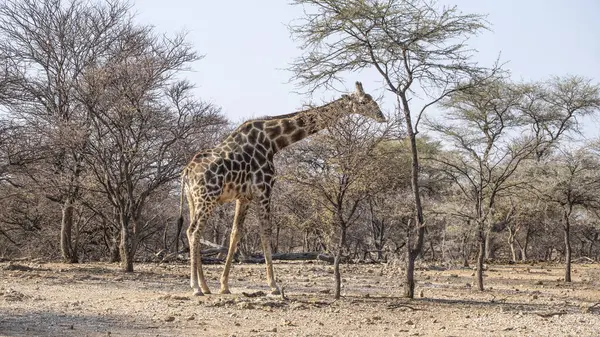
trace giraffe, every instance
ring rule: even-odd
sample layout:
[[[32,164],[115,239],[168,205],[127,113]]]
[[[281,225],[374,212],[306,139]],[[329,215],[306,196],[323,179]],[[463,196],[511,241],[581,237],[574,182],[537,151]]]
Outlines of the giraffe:
[[[188,238],[190,250],[190,284],[196,296],[211,293],[203,274],[200,252],[200,241],[207,220],[216,206],[235,200],[236,205],[228,252],[220,282],[220,293],[229,294],[229,273],[240,236],[240,230],[251,202],[255,203],[258,207],[260,235],[266,266],[267,283],[272,294],[279,294],[280,290],[276,283],[272,263],[270,240],[270,202],[275,172],[273,156],[285,147],[332,125],[345,115],[360,114],[383,123],[385,118],[376,102],[370,95],[365,93],[360,82],[356,82],[356,91],[328,104],[290,114],[251,120],[244,123],[235,130],[216,147],[197,153],[182,172],[182,190],[180,204],[180,223],[182,223],[183,199],[184,191],[188,203],[190,222],[186,233]]]

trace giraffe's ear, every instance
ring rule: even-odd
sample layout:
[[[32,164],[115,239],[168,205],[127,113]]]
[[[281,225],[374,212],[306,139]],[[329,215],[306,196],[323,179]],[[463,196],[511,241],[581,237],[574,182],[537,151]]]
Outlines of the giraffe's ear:
[[[361,96],[365,94],[363,88],[362,83],[358,81],[356,83],[356,93]]]

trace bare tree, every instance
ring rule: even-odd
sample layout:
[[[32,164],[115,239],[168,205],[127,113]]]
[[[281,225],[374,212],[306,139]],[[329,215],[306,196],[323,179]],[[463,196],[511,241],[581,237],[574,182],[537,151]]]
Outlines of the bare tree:
[[[40,176],[28,182],[44,192],[47,198],[60,205],[62,209],[60,244],[63,258],[67,261],[77,262],[77,252],[71,238],[74,204],[82,193],[80,181],[84,171],[83,154],[86,142],[85,131],[87,120],[74,95],[86,70],[105,56],[108,49],[131,22],[128,4],[118,1],[98,2],[47,0],[25,0],[21,1],[7,0],[0,4],[0,62],[7,76],[1,85],[8,89],[1,94],[9,115],[27,131],[41,134],[41,143],[34,144],[39,160],[36,164],[39,172],[47,171],[52,173],[44,177]]]
[[[178,177],[181,169],[191,156],[190,149],[202,148],[211,144],[226,121],[212,105],[205,104],[191,97],[192,86],[184,81],[177,81],[174,76],[198,57],[186,42],[184,36],[178,36],[172,39],[156,36],[149,27],[136,27],[126,32],[120,37],[110,58],[86,73],[86,85],[80,97],[90,116],[91,128],[86,159],[98,183],[98,188],[105,194],[114,210],[114,222],[120,227],[120,255],[124,270],[128,272],[133,271],[133,260],[142,232],[147,229],[142,221],[142,212],[147,211],[146,202],[157,190]]]
[[[310,90],[319,87],[331,87],[345,72],[366,69],[375,69],[383,81],[387,90],[394,95],[398,110],[402,113],[412,155],[412,173],[411,180],[414,199],[415,217],[410,230],[416,232],[416,238],[407,245],[405,296],[414,298],[414,263],[423,248],[425,229],[419,182],[419,159],[416,142],[420,122],[425,111],[451,93],[473,85],[472,78],[483,70],[470,60],[472,52],[466,45],[468,38],[488,28],[484,16],[475,14],[462,14],[456,7],[442,8],[431,0],[397,0],[383,1],[295,0],[294,3],[305,7],[305,13],[300,21],[289,26],[292,34],[301,41],[304,54],[294,61],[291,68],[300,84],[309,86]],[[426,102],[419,108],[410,99],[426,96]]]

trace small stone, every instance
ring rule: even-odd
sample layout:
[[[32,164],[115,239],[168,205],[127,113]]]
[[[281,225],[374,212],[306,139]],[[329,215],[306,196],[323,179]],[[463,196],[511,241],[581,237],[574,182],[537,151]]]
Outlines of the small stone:
[[[534,299],[538,299],[538,295],[535,294],[531,297]]]
[[[290,309],[295,310],[300,310],[307,309],[307,306],[302,303],[294,303],[290,305]]]
[[[268,332],[277,332],[278,331],[276,327],[273,328],[269,330],[266,331]]]
[[[243,309],[253,309],[255,308],[254,304],[247,302],[241,302],[237,303],[238,308]]]
[[[409,320],[404,323],[407,325],[415,325],[415,323],[411,320]]]
[[[188,319],[186,320],[190,321],[195,319],[195,317],[196,316],[192,315],[186,318]]]
[[[167,316],[164,320],[167,322],[171,322],[175,320],[175,317],[173,316]]]
[[[297,325],[293,322],[289,320],[282,320],[284,321],[280,324],[283,326],[294,326]]]

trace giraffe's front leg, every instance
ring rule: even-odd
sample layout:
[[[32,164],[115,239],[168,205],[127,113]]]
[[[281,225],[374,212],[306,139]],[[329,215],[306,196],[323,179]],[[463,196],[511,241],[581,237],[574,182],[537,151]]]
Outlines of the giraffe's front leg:
[[[260,220],[260,234],[266,266],[267,283],[271,290],[271,295],[278,295],[281,293],[279,288],[276,283],[272,261],[271,239],[270,206],[270,195],[265,195],[260,202],[260,210],[259,214]]]
[[[240,237],[240,232],[250,203],[246,200],[239,200],[239,198],[236,202],[236,207],[233,226],[230,237],[230,243],[225,265],[220,281],[221,285],[220,294],[229,294],[230,292],[228,284],[229,280],[229,275],[231,266],[237,247]]]
[[[261,223],[261,240],[265,259],[266,267],[267,284],[271,290],[272,295],[280,295],[280,289],[277,285],[275,279],[274,271],[272,261],[272,256],[270,238],[270,228],[266,227],[266,225],[262,225],[262,220]]]

